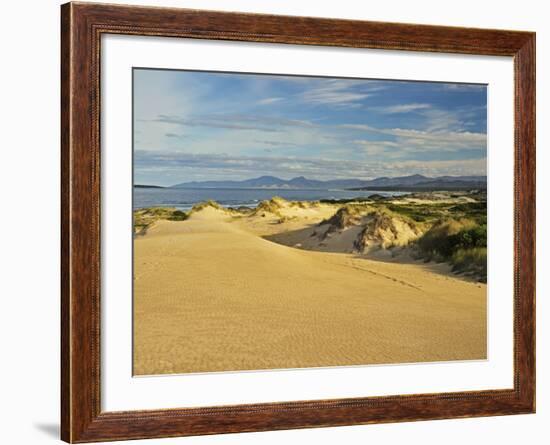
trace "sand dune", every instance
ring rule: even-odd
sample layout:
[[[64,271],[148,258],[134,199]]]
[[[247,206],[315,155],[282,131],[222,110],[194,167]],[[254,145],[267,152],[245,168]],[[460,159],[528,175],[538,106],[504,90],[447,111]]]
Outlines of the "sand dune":
[[[371,260],[351,253],[310,251],[292,247],[292,239],[281,245],[263,237],[294,233],[298,242],[321,221],[334,213],[334,207],[321,205],[310,209],[296,208],[250,217],[236,217],[223,211],[208,207],[191,215],[187,221],[158,221],[135,241],[134,332],[134,371],[136,375],[195,372],[286,368],[478,359],[486,358],[486,286],[444,274],[443,265],[435,272],[431,266],[416,264],[397,264]]]

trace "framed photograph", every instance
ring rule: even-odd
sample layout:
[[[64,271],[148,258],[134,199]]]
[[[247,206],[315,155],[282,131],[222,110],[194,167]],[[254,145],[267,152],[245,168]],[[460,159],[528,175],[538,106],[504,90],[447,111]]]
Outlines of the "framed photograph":
[[[70,443],[466,417],[534,413],[535,404],[535,33],[116,5],[69,3],[62,6],[62,179],[62,417],[61,438]]]

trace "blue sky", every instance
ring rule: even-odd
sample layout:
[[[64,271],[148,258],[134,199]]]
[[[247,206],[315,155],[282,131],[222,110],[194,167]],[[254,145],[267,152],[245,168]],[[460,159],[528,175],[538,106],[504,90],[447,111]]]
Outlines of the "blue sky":
[[[287,179],[299,176],[315,179],[359,178],[369,179],[381,176],[399,176],[420,173],[428,176],[449,175],[486,175],[486,113],[487,93],[484,85],[264,75],[162,70],[134,69],[134,167],[135,183],[164,185],[201,180],[240,180],[263,175],[272,175]]]

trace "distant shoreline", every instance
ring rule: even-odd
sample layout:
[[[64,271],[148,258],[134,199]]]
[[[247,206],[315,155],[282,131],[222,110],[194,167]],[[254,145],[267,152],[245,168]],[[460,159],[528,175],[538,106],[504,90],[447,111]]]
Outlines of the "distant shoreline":
[[[373,195],[398,196],[408,194],[407,192],[387,192],[381,191],[357,192],[346,190],[319,190],[259,189],[207,189],[203,188],[191,189],[159,188],[140,188],[133,188],[133,208],[137,209],[153,207],[172,207],[180,210],[187,211],[195,205],[205,201],[212,200],[227,208],[236,207],[244,207],[255,208],[262,200],[268,200],[274,197],[279,196],[290,201],[302,201],[306,202],[349,200],[366,200]]]
[[[447,192],[468,191],[472,191],[476,190],[481,191],[485,191],[486,187],[479,186],[477,187],[473,187],[470,185],[460,185],[443,187],[429,186],[423,186],[420,185],[416,186],[394,186],[366,187],[362,187],[346,189],[346,190],[357,191],[370,191],[374,192],[378,191],[411,192]]]
[[[219,190],[242,191],[292,191],[300,191],[339,192],[361,190],[359,189],[337,188],[301,188],[279,187],[278,188],[272,187],[182,187],[164,186],[142,185],[134,185],[133,188],[158,188],[162,189],[183,191],[186,190]],[[377,189],[381,191],[393,191],[391,190],[385,190]],[[377,191],[375,187],[372,191]]]

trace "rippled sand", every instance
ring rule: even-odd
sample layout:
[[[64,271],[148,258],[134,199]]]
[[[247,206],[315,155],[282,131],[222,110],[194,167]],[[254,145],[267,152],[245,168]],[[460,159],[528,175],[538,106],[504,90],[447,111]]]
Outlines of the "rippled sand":
[[[290,368],[479,359],[486,359],[486,285],[463,280],[421,264],[401,264],[370,260],[352,254],[308,251],[275,243],[259,236],[264,222],[260,220],[256,229],[213,209],[207,209],[182,222],[159,221],[135,242],[134,333],[134,374],[139,375],[239,370]]]

